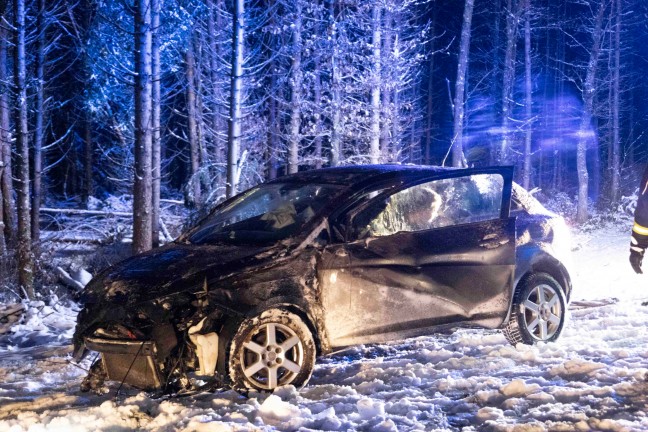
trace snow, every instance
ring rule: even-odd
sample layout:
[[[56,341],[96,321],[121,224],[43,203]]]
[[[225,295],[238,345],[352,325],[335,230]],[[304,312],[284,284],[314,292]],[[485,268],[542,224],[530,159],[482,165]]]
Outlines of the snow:
[[[68,359],[77,306],[55,299],[27,304],[23,323],[13,326],[11,333],[0,336],[0,431],[62,431],[69,432],[99,430],[192,431],[310,431],[314,430],[411,431],[427,430],[444,431],[627,431],[648,430],[648,329],[648,307],[641,304],[648,299],[648,277],[633,274],[628,262],[629,226],[609,227],[574,234],[575,286],[569,320],[559,341],[534,347],[508,345],[501,332],[466,329],[388,344],[358,346],[319,359],[312,379],[305,388],[281,387],[272,394],[251,392],[245,395],[229,390],[178,398],[157,399],[133,389],[111,386],[109,394],[80,393],[79,386],[91,359],[77,366]]]

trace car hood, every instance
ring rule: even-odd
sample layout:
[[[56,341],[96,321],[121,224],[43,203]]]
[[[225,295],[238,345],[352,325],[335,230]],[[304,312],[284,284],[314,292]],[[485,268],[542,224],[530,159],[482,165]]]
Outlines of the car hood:
[[[103,271],[90,281],[81,295],[81,302],[86,303],[98,303],[133,304],[185,291],[194,290],[202,285],[205,280],[214,281],[240,272],[249,267],[262,265],[286,249],[285,245],[264,246],[202,245],[178,244],[174,243],[127,259]]]

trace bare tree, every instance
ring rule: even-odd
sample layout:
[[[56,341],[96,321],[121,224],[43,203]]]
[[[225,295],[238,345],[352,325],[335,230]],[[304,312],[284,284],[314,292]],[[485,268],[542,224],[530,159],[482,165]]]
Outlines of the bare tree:
[[[4,238],[7,244],[12,244],[16,237],[15,218],[15,207],[13,193],[13,182],[12,177],[11,154],[10,109],[9,96],[11,92],[7,81],[8,57],[8,31],[4,22],[0,21],[0,165],[2,169],[0,176],[0,186],[3,204],[2,213],[0,216],[4,224],[3,229]],[[0,13],[4,19],[2,20],[8,22],[8,2],[4,0],[0,0]]]
[[[233,27],[231,73],[231,86],[229,100],[230,114],[229,118],[228,135],[227,176],[227,183],[226,192],[228,198],[236,194],[239,179],[240,165],[241,124],[242,120],[243,76],[244,48],[244,13],[245,9],[244,0],[234,0]]]
[[[224,150],[222,140],[220,136],[221,132],[226,129],[223,119],[223,108],[219,99],[222,85],[219,76],[219,62],[223,57],[222,47],[218,40],[217,28],[221,32],[224,26],[223,19],[223,0],[217,0],[215,4],[213,0],[207,0],[208,14],[208,25],[209,67],[209,77],[212,94],[211,121],[212,139],[213,151],[215,162],[220,168],[224,161]],[[221,168],[216,171],[215,181],[216,185],[220,185],[224,178]]]
[[[533,87],[532,88],[531,63],[531,0],[525,0],[524,11],[524,50],[525,80],[524,90],[525,94],[525,141],[523,155],[523,179],[522,183],[524,188],[528,189],[530,185],[531,172],[532,132],[533,128],[532,119]]]
[[[34,265],[31,247],[31,233],[30,224],[31,220],[29,198],[30,194],[28,124],[26,81],[25,25],[25,0],[14,0],[14,98],[14,121],[16,129],[17,182],[18,246],[18,269],[19,282],[28,298],[34,298]]]
[[[518,17],[519,13],[518,0],[507,0],[506,13],[506,45],[502,79],[502,115],[501,119],[502,125],[502,139],[499,151],[498,162],[502,164],[508,162],[508,157],[510,142],[510,128],[512,95],[515,78],[516,50],[518,33]]]
[[[370,81],[371,95],[370,146],[369,154],[371,163],[378,163],[380,159],[380,128],[381,100],[380,96],[381,90],[381,45],[382,41],[381,32],[381,7],[380,2],[376,1],[372,7],[371,27],[372,33],[371,43],[372,45],[372,54],[371,77]]]
[[[201,203],[201,183],[198,178],[201,164],[199,135],[198,130],[198,114],[196,92],[196,67],[193,43],[190,40],[185,56],[185,62],[187,83],[186,90],[187,117],[188,127],[188,137],[190,149],[190,163],[192,180],[190,183],[190,202],[199,207]]]
[[[135,62],[135,132],[134,153],[135,157],[133,194],[134,198],[133,207],[133,253],[140,253],[152,248],[152,216],[151,212],[152,202],[152,124],[151,120],[152,96],[152,53],[151,0],[136,0],[133,10],[134,14],[134,36],[135,46],[134,50]]]
[[[159,247],[160,225],[160,211],[161,169],[161,81],[160,46],[160,17],[162,0],[152,0],[152,62],[152,110],[151,114],[152,128],[152,207],[151,211],[152,231],[152,247]]]
[[[337,0],[331,0],[329,4],[329,12],[328,16],[329,32],[331,36],[332,53],[330,61],[331,79],[331,124],[330,147],[330,164],[333,168],[340,163],[342,152],[341,134],[342,126],[341,114],[342,100],[341,90],[342,82],[340,67],[341,54],[339,50],[338,38],[339,34],[337,23],[337,17],[336,12]]]
[[[615,0],[615,11],[614,38],[612,51],[614,56],[614,66],[612,72],[612,124],[611,162],[610,166],[611,176],[610,198],[612,203],[616,204],[619,198],[620,172],[620,98],[621,40],[621,22],[623,9],[622,0]]]
[[[46,35],[47,31],[45,0],[38,0],[37,23],[36,72],[36,95],[34,140],[33,151],[33,176],[32,193],[31,216],[31,235],[33,243],[38,243],[40,236],[40,225],[39,220],[42,195],[42,172],[43,156],[42,151],[45,132],[44,129],[44,115],[45,117],[44,96],[45,91],[44,87],[45,79],[44,73],[45,65]]]
[[[463,18],[460,44],[458,60],[457,76],[455,86],[453,134],[452,141],[452,165],[458,167],[466,166],[466,162],[463,149],[463,130],[465,110],[465,85],[469,54],[471,31],[472,17],[474,5],[474,0],[465,0],[465,4]]]
[[[588,218],[588,198],[589,174],[587,166],[587,149],[591,134],[587,133],[591,130],[592,125],[595,93],[596,89],[595,85],[602,39],[604,18],[608,3],[608,0],[599,0],[596,2],[597,10],[593,19],[592,36],[592,43],[589,52],[589,59],[586,67],[585,78],[583,82],[581,90],[584,104],[579,127],[577,147],[578,202],[577,205],[577,222],[584,223]]]
[[[292,29],[292,56],[291,71],[290,90],[291,94],[290,107],[290,125],[288,143],[288,173],[297,173],[299,166],[299,148],[301,140],[300,128],[301,122],[302,87],[303,83],[302,58],[302,24],[303,20],[301,0],[295,0],[295,8],[294,21]]]

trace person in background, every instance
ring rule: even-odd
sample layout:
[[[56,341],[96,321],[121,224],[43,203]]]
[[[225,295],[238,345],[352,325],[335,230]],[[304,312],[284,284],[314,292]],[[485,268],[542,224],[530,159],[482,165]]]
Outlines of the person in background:
[[[640,186],[634,218],[634,223],[632,231],[630,250],[630,262],[633,269],[638,275],[643,273],[641,268],[643,259],[645,252],[648,247],[648,166],[644,172]]]

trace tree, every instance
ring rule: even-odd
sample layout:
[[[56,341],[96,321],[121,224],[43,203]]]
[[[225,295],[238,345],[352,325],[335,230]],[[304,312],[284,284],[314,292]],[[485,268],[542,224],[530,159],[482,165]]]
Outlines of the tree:
[[[187,81],[186,90],[187,119],[188,127],[188,136],[190,151],[190,156],[191,178],[189,195],[190,197],[190,202],[197,206],[201,205],[201,183],[199,177],[199,173],[201,165],[200,149],[201,145],[199,141],[198,126],[198,112],[196,92],[197,84],[197,79],[193,41],[189,41],[188,48],[185,55],[186,77]]]
[[[239,178],[241,168],[240,164],[241,126],[242,118],[243,78],[244,46],[244,0],[234,0],[233,27],[231,73],[231,87],[229,99],[230,114],[229,118],[228,135],[227,176],[227,187],[226,192],[228,198],[236,194]]]
[[[44,127],[45,105],[44,107],[45,93],[44,87],[45,79],[44,73],[45,67],[46,38],[47,30],[45,0],[38,0],[37,23],[36,72],[36,91],[35,120],[33,154],[33,177],[31,211],[31,232],[32,242],[38,243],[40,238],[40,208],[42,196],[42,179],[43,157],[42,151],[45,134]]]
[[[524,9],[524,57],[525,73],[524,77],[525,109],[524,123],[525,125],[525,141],[523,155],[523,165],[522,184],[524,188],[529,189],[531,176],[531,160],[532,144],[533,116],[532,111],[533,95],[531,68],[531,0],[525,0]]]
[[[160,34],[160,19],[162,0],[152,0],[152,61],[151,69],[152,77],[152,110],[151,114],[152,128],[152,198],[151,220],[152,224],[151,230],[153,247],[159,247],[160,213],[161,173],[161,83]]]
[[[0,166],[2,169],[0,175],[0,193],[2,196],[2,213],[0,213],[0,219],[3,223],[3,233],[4,241],[8,244],[12,244],[16,237],[15,218],[15,210],[13,188],[11,154],[10,111],[10,105],[9,98],[11,91],[7,78],[8,60],[8,30],[4,23],[0,21]],[[0,14],[5,22],[9,22],[8,15],[9,10],[7,1],[2,0],[0,3]]]
[[[593,19],[591,48],[589,50],[589,57],[585,71],[585,76],[581,90],[583,101],[583,109],[579,126],[577,148],[578,201],[577,206],[577,222],[584,223],[588,218],[588,197],[589,175],[587,164],[587,149],[591,134],[589,132],[592,127],[594,104],[596,89],[595,85],[602,39],[604,18],[608,3],[608,0],[599,0],[592,4],[596,9],[596,13]]]
[[[506,44],[502,80],[502,95],[501,100],[502,112],[501,116],[502,128],[502,139],[497,160],[500,164],[504,164],[508,162],[508,157],[510,142],[510,124],[512,96],[515,77],[516,51],[518,34],[518,16],[520,8],[518,6],[518,0],[507,0],[506,13]]]
[[[458,60],[457,75],[455,85],[454,108],[454,118],[452,144],[452,165],[456,167],[461,167],[466,166],[466,162],[463,149],[463,131],[465,107],[464,108],[465,98],[465,85],[469,54],[471,31],[471,26],[474,3],[474,0],[465,0],[465,4],[463,18],[460,44]]]
[[[18,226],[17,236],[18,246],[18,269],[19,282],[27,298],[34,299],[34,265],[31,247],[31,233],[30,224],[31,220],[29,198],[30,194],[29,161],[29,141],[27,96],[26,83],[25,22],[25,0],[14,0],[14,113],[14,121],[16,129],[17,183],[17,204]]]
[[[290,126],[288,142],[288,173],[297,173],[299,166],[299,149],[301,141],[300,127],[301,123],[302,95],[303,78],[302,63],[302,32],[303,10],[301,0],[295,0],[295,17],[292,30],[292,55],[290,89],[291,96],[290,105]]]
[[[370,141],[369,158],[372,163],[378,163],[381,155],[380,146],[380,121],[381,107],[380,103],[381,83],[381,45],[382,41],[381,32],[381,7],[380,2],[375,1],[371,9],[372,16],[371,17],[371,45],[372,49],[371,66],[371,73],[369,83],[371,96],[370,117],[371,115],[370,126]]]
[[[152,245],[152,126],[151,118],[152,108],[152,49],[151,0],[136,0],[134,10],[134,31],[135,43],[134,47],[135,69],[135,132],[134,153],[135,157],[134,168],[133,201],[133,253],[140,253],[150,249]]]
[[[616,204],[619,198],[620,174],[620,152],[620,83],[621,79],[620,75],[621,65],[621,36],[622,16],[623,8],[621,0],[614,0],[615,9],[614,12],[615,17],[614,30],[614,40],[612,50],[614,57],[614,65],[612,73],[612,120],[613,124],[612,126],[611,161],[610,167],[611,177],[610,197],[612,204]]]

